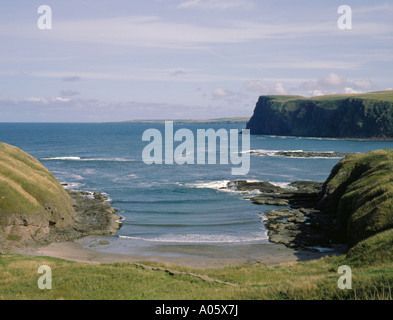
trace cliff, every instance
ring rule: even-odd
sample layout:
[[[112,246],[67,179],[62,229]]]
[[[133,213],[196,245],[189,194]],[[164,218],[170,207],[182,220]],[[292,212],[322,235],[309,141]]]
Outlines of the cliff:
[[[256,105],[253,115],[247,124],[247,129],[250,129],[251,134],[293,136],[324,137],[351,138],[393,138],[393,90],[362,94],[342,95],[333,95],[308,98],[297,96],[261,96]]]

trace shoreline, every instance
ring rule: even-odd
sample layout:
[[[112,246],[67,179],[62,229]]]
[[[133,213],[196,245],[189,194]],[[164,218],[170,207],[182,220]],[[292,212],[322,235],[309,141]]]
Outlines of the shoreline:
[[[116,209],[108,204],[106,196],[100,193],[95,193],[67,190],[73,201],[73,205],[78,216],[78,220],[75,225],[62,229],[54,229],[43,239],[39,240],[33,245],[15,248],[15,253],[37,256],[46,256],[84,263],[111,263],[122,262],[127,263],[152,262],[200,269],[213,268],[249,264],[258,264],[270,266],[314,260],[329,256],[345,254],[345,248],[339,245],[327,252],[323,250],[314,250],[292,247],[280,241],[271,241],[269,236],[269,243],[238,244],[234,243],[216,244],[170,244],[152,245],[141,249],[135,244],[135,252],[129,254],[117,252],[111,249],[110,245],[117,245],[110,242],[110,236],[115,235],[121,226],[121,217],[115,213]],[[244,188],[254,188],[256,183],[245,183]],[[257,184],[267,184],[261,182]]]
[[[93,264],[122,262],[126,263],[151,262],[194,268],[198,269],[215,268],[248,264],[259,264],[267,266],[275,266],[319,259],[328,256],[344,254],[344,251],[337,250],[328,254],[324,252],[299,251],[287,247],[281,244],[275,244],[273,243],[265,244],[243,245],[235,246],[223,252],[222,247],[213,245],[202,246],[198,245],[190,245],[185,248],[179,245],[174,245],[168,246],[167,250],[175,249],[182,252],[176,257],[169,255],[153,255],[125,254],[104,252],[84,247],[83,244],[86,240],[86,238],[81,239],[67,242],[54,243],[38,248],[25,250],[21,250],[16,253],[37,256],[45,256],[57,258],[83,263],[93,263]],[[198,256],[198,253],[206,256]],[[209,253],[207,257],[206,252]]]

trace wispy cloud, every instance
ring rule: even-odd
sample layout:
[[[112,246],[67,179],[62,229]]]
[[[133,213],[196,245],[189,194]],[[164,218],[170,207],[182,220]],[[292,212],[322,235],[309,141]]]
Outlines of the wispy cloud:
[[[222,113],[220,107],[213,111],[211,105],[192,105],[186,106],[178,104],[169,103],[129,102],[107,102],[94,99],[73,99],[57,97],[47,98],[35,97],[24,99],[0,99],[0,113],[2,121],[41,122],[103,122],[122,121],[144,119],[189,119],[191,110],[193,112],[192,117],[196,119],[205,119],[207,114],[212,117],[219,117]],[[225,108],[224,112],[229,116],[233,110]],[[165,109],[165,115],[161,112]]]
[[[241,8],[242,9],[251,9],[254,5],[252,1],[246,0],[186,0],[178,4],[177,8],[182,9],[192,9],[215,10],[226,10],[235,8],[237,9]]]
[[[105,72],[97,72],[77,71],[78,77],[72,76],[69,74],[75,74],[75,72],[59,71],[43,71],[31,72],[28,74],[21,74],[13,72],[0,72],[0,75],[11,75],[21,77],[36,78],[59,79],[65,81],[64,79],[73,79],[106,80],[140,81],[158,81],[181,82],[206,82],[229,81],[244,81],[248,79],[243,76],[233,75],[234,76],[209,73],[206,73],[199,70],[189,68],[179,69],[172,69],[160,68],[154,69],[137,69],[125,70],[122,72],[115,72],[111,71]],[[78,80],[68,80],[67,82],[80,81]]]
[[[316,70],[321,69],[326,69],[330,70],[339,69],[351,69],[359,67],[359,61],[340,61],[337,57],[337,60],[298,60],[298,57],[293,57],[292,61],[269,61],[260,63],[260,62],[252,64],[253,63],[247,63],[241,64],[241,66],[251,68],[276,69],[298,69],[302,70],[307,69],[312,69]]]
[[[392,14],[393,12],[393,5],[389,3],[384,3],[386,4],[379,4],[371,6],[354,7],[353,9],[353,13],[356,15],[368,15],[376,13],[388,14]]]
[[[228,44],[245,43],[253,40],[270,39],[283,39],[329,35],[337,35],[338,30],[336,25],[330,21],[322,21],[308,24],[301,21],[266,23],[241,20],[229,20],[223,25],[209,26],[201,24],[167,21],[157,16],[129,16],[112,18],[57,21],[56,28],[46,35],[46,39],[57,42],[91,44],[91,43],[132,47],[201,49],[212,44]],[[393,25],[381,22],[359,22],[351,32],[352,35],[382,35],[391,34]],[[43,37],[36,31],[31,31],[31,27],[24,27],[20,25],[9,25],[7,29],[9,35],[24,37]]]
[[[63,97],[71,97],[79,95],[80,93],[79,91],[71,90],[61,90],[59,94]]]
[[[63,76],[61,80],[65,82],[76,82],[81,80],[82,79],[78,76]]]

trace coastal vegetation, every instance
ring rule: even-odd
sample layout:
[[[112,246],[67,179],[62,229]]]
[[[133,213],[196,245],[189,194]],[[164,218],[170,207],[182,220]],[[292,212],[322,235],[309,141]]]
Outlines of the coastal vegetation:
[[[155,268],[143,268],[138,264],[124,263],[93,264],[73,262],[53,258],[4,254],[0,256],[0,299],[91,299],[174,300],[194,299],[203,300],[238,300],[247,299],[298,300],[334,300],[349,299],[374,300],[392,299],[393,277],[393,261],[371,260],[365,265],[343,256],[276,266],[265,266],[261,264],[252,264],[206,269],[194,269],[177,266],[170,266],[149,262],[143,263]],[[52,290],[40,290],[37,286],[38,275],[37,270],[40,265],[49,265],[52,270]],[[340,266],[347,264],[352,267],[352,290],[340,290],[337,285],[340,275],[337,271]],[[236,285],[232,287],[222,283],[203,280],[204,276]],[[169,267],[171,270],[180,271],[179,275],[165,270]]]
[[[66,241],[89,235],[108,234],[115,233],[119,227],[117,220],[121,217],[115,214],[115,210],[106,202],[106,198],[102,195],[97,193],[91,195],[80,192],[67,191],[59,182],[38,160],[16,147],[0,142],[0,250],[12,247],[27,246],[38,242],[43,243]]]
[[[251,134],[317,137],[344,138],[376,138],[380,139],[393,138],[393,90],[388,90],[361,94],[339,95],[330,95],[307,98],[300,96],[260,96],[253,115],[247,125],[247,129],[250,129]]]
[[[71,199],[67,193],[61,185],[56,179],[38,160],[19,149],[13,146],[0,142],[0,246],[8,245],[17,240],[21,241],[36,240],[40,239],[50,232],[50,228],[62,228],[71,224],[75,217],[75,212],[72,206]]]
[[[348,155],[334,167],[331,174],[324,184],[299,182],[293,184],[293,188],[301,188],[299,193],[292,191],[286,195],[286,205],[300,204],[312,199],[313,204],[331,211],[323,214],[332,215],[333,229],[350,248],[345,254],[310,261],[270,266],[255,262],[248,264],[217,268],[199,269],[148,262],[136,263],[129,262],[96,264],[73,262],[55,258],[16,254],[10,249],[2,249],[0,256],[0,299],[137,299],[146,300],[163,299],[167,300],[200,299],[204,300],[215,299],[237,300],[244,299],[326,299],[330,300],[343,299],[392,299],[393,277],[393,229],[392,182],[393,150],[379,150],[368,153]],[[2,164],[0,186],[3,243],[23,242],[23,232],[13,232],[15,220],[3,218],[12,216],[16,211],[23,227],[31,216],[37,215],[42,223],[50,224],[52,217],[45,208],[50,206],[52,212],[69,214],[70,219],[79,212],[78,205],[71,206],[72,199],[52,175],[37,161],[16,148],[1,143],[0,160]],[[42,265],[48,265],[52,268],[53,284],[51,290],[40,290],[37,285],[37,268]],[[343,264],[352,267],[352,289],[340,289],[337,284],[340,277],[338,270]],[[252,182],[252,187],[243,182],[229,184],[244,191],[260,188],[278,193],[277,187],[267,183]],[[303,215],[292,221],[302,224],[306,221]],[[48,193],[55,198],[48,201],[41,193]],[[18,204],[11,203],[16,199]]]

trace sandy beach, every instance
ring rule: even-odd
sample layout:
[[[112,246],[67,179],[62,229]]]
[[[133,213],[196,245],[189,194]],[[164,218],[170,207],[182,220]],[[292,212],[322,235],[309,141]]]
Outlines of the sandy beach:
[[[345,252],[344,248],[336,248],[330,251],[306,250],[297,250],[280,243],[230,243],[216,243],[194,244],[166,243],[158,242],[154,245],[150,242],[131,240],[124,240],[114,235],[120,226],[115,210],[106,201],[106,197],[96,192],[95,197],[86,197],[83,193],[68,191],[74,201],[74,207],[79,217],[73,226],[60,229],[52,229],[50,233],[39,242],[17,246],[16,253],[38,256],[44,256],[60,258],[73,261],[86,263],[143,262],[147,261],[202,269],[247,264],[259,264],[270,266],[318,259],[324,256],[341,254]]]
[[[26,252],[21,253],[39,256],[46,256],[60,258],[73,261],[87,263],[140,262],[147,261],[202,269],[256,263],[269,266],[284,264],[317,259],[327,255],[327,253],[306,251],[299,252],[279,244],[256,244],[232,246],[198,245],[186,245],[158,246],[155,250],[161,250],[160,254],[124,254],[104,252],[84,247],[86,243],[86,239],[82,239],[71,242],[55,243]],[[179,255],[174,258],[169,252],[175,252]],[[331,254],[340,254],[341,250],[330,253]],[[168,255],[164,254],[167,250]]]

